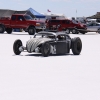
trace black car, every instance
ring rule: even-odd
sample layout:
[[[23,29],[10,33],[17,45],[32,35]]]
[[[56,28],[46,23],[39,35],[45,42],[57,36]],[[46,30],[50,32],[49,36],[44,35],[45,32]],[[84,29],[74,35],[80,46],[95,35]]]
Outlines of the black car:
[[[26,47],[24,47],[21,40],[19,39],[15,40],[15,41],[13,45],[13,50],[16,55],[18,55],[23,51],[25,50],[30,53],[34,52],[38,53],[42,53],[43,56],[46,57],[50,55],[51,54],[66,54],[70,52],[70,50],[71,48],[74,55],[79,55],[82,49],[82,43],[80,38],[78,37],[72,38],[71,40],[71,37],[67,34],[63,32],[50,32],[42,31],[37,33],[33,36],[35,37],[33,37],[26,42]]]

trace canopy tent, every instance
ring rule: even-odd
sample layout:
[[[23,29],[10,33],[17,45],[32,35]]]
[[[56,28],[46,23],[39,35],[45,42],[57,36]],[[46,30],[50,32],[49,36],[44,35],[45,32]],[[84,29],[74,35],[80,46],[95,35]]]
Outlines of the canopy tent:
[[[30,7],[27,11],[31,12],[36,18],[44,18],[46,17],[42,14],[41,14],[33,9],[31,8]]]
[[[87,18],[94,19],[100,19],[100,12],[96,12],[98,13],[92,16],[87,17]]]
[[[31,8],[27,9],[29,10],[21,11],[9,10],[10,9],[5,10],[7,9],[0,9],[0,17],[11,17],[12,14],[27,14],[31,16],[33,18],[45,18],[45,15],[41,14],[40,13],[36,11]]]

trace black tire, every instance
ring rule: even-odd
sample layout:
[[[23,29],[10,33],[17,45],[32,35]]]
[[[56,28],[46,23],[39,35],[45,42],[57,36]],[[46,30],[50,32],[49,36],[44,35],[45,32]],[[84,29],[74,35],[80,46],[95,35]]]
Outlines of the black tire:
[[[16,55],[18,55],[22,52],[20,50],[19,52],[19,47],[23,46],[22,45],[22,41],[19,39],[15,40],[15,41],[13,45],[13,50]]]
[[[78,31],[82,34],[85,34],[87,32],[83,31]]]
[[[28,31],[29,35],[34,35],[36,31],[37,30],[33,27],[29,27]]]
[[[65,30],[66,34],[70,34],[70,29],[67,29]]]
[[[82,32],[80,33],[85,34],[87,32]]]
[[[49,43],[45,43],[43,44],[42,45],[41,50],[42,56],[46,57],[49,56],[50,52],[50,44]]]
[[[100,35],[100,29],[99,27],[98,32]]]
[[[75,29],[72,29],[72,34],[78,34],[78,33],[77,29],[73,28]]]
[[[2,25],[0,25],[0,33],[4,33],[5,31],[5,27]]]
[[[12,33],[12,28],[7,28],[6,31],[9,35],[10,34]]]
[[[72,39],[72,41],[71,45],[72,51],[74,55],[79,55],[82,49],[82,43],[80,38],[78,37],[76,37]]]

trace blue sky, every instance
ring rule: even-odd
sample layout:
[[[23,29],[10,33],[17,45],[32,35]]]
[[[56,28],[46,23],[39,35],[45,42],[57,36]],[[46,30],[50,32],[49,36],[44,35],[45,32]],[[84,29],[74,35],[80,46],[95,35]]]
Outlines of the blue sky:
[[[37,11],[41,13],[46,13],[48,8],[51,12],[52,13],[64,14],[68,17],[74,17],[78,16],[79,17],[83,17],[83,16],[85,17],[93,15],[97,13],[98,12],[100,12],[100,0],[0,0],[0,9],[5,9],[20,10],[25,10],[31,7],[32,8]],[[77,13],[76,15],[76,11],[77,9]]]

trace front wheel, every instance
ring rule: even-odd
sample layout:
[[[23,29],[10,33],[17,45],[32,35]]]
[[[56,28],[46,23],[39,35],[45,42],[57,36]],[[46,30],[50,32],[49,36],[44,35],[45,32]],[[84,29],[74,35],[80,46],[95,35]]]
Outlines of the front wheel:
[[[18,55],[22,52],[18,49],[22,46],[22,41],[19,39],[15,40],[15,41],[13,45],[13,50],[16,55]]]
[[[36,31],[37,30],[33,27],[29,27],[28,31],[29,35],[34,35]]]
[[[7,28],[6,31],[9,35],[10,34],[12,33],[12,28]]]
[[[98,32],[100,35],[100,29],[99,27]]]
[[[43,45],[42,43],[41,52],[44,57],[45,57],[49,56],[50,52],[50,44],[48,43],[44,43]]]
[[[82,34],[85,34],[87,32],[83,31],[78,31]]]
[[[71,45],[73,54],[75,55],[79,55],[82,49],[82,43],[80,38],[78,37],[74,38],[73,37]]]
[[[87,32],[82,32],[80,33],[85,34]]]

